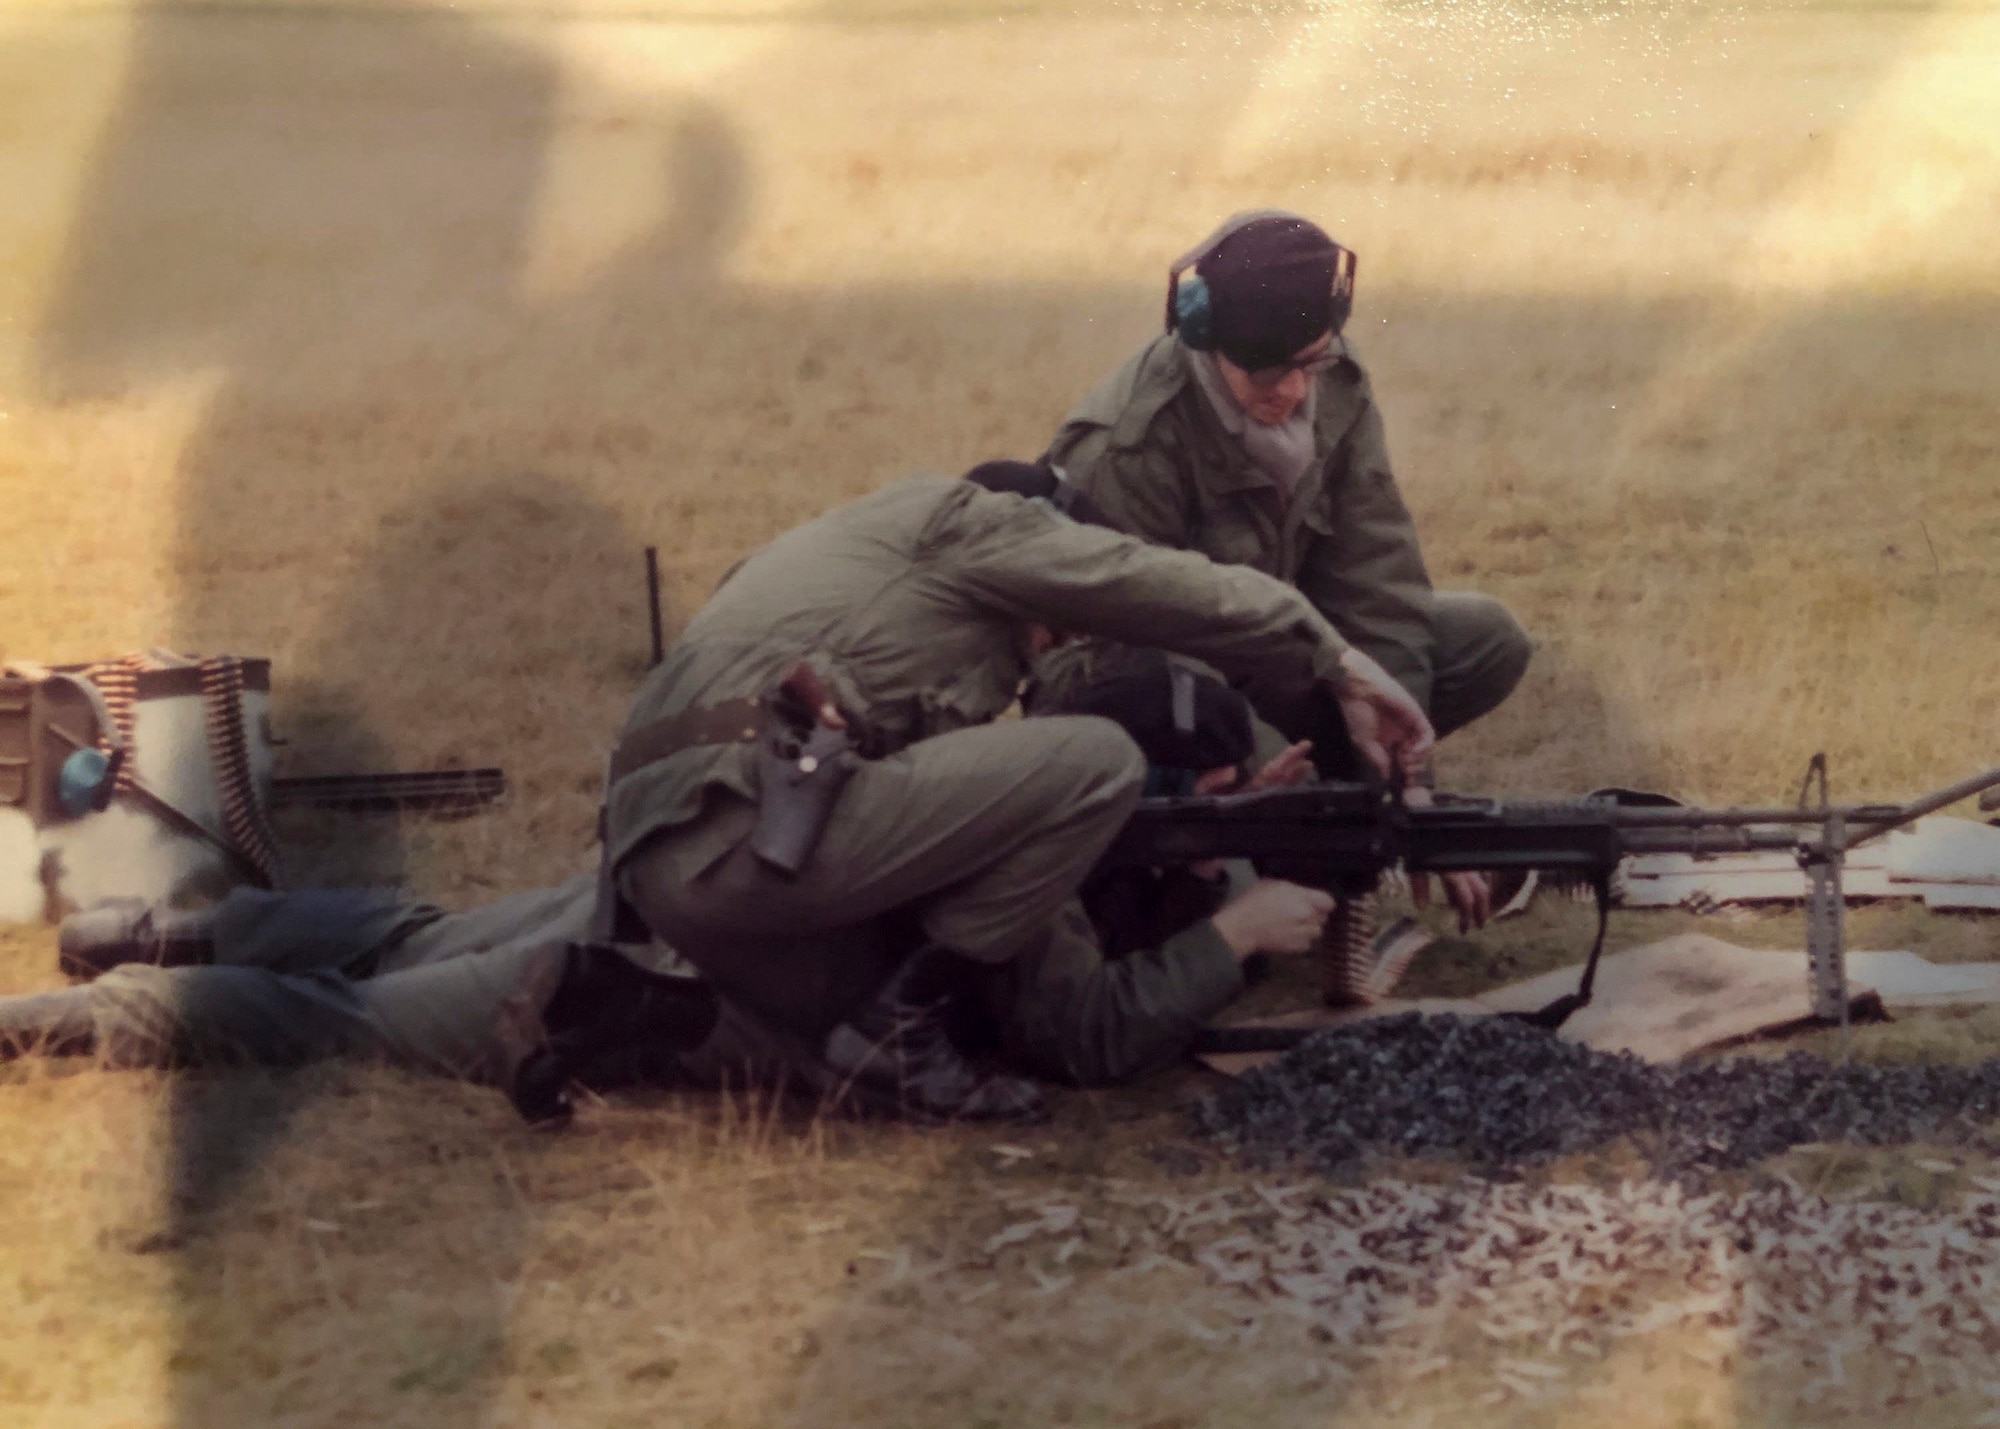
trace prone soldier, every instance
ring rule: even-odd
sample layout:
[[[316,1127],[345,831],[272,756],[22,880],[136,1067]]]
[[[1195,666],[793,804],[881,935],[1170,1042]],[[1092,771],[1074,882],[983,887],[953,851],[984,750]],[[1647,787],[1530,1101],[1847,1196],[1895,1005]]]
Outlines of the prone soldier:
[[[708,1038],[718,1015],[713,993],[658,948],[613,949],[584,942],[596,895],[596,876],[587,873],[556,887],[525,892],[463,914],[370,890],[234,891],[212,910],[183,911],[108,905],[66,919],[60,941],[63,970],[92,981],[56,991],[0,999],[0,1060],[32,1049],[54,1054],[99,1054],[112,1065],[294,1065],[335,1055],[363,1056],[514,1090],[524,1071],[556,1050],[579,1071],[619,1059],[668,1057]]]
[[[955,1027],[961,1044],[994,1046],[1012,1066],[1046,1079],[1085,1085],[1117,1084],[1165,1066],[1186,1053],[1200,1028],[1241,993],[1266,955],[1297,955],[1312,950],[1334,905],[1330,894],[1256,874],[1245,860],[1191,866],[1094,870],[1040,945],[984,976]],[[1255,744],[1250,707],[1241,695],[1194,667],[1151,650],[1123,650],[1082,663],[1044,664],[1022,702],[1029,715],[1094,714],[1114,720],[1134,739],[1147,763],[1147,791],[1215,794],[1284,787],[1310,778],[1309,745],[1295,745],[1252,772]]]

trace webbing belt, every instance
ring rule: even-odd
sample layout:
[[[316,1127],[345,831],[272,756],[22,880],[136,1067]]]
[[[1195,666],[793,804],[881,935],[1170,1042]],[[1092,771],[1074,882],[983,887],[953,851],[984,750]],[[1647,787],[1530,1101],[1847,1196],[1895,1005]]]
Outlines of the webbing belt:
[[[607,791],[632,772],[684,750],[702,746],[753,742],[764,732],[771,715],[767,705],[761,698],[753,697],[693,708],[643,725],[623,738],[613,753],[608,770]]]

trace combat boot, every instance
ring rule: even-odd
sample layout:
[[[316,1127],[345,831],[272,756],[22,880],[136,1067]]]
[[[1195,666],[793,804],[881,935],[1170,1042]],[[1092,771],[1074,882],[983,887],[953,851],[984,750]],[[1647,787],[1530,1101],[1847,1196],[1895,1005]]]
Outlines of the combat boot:
[[[152,906],[133,898],[103,904],[65,917],[58,935],[58,970],[72,979],[89,980],[123,964],[139,963],[170,967],[203,964],[214,961],[213,913],[207,910],[189,911]]]
[[[719,1008],[713,989],[699,978],[651,972],[609,944],[568,944],[563,976],[542,1015],[548,1041],[520,1065],[507,1091],[518,1113],[533,1125],[560,1125],[573,1111],[570,1088],[578,1084],[599,1090],[674,1080],[677,1054],[698,1047],[713,1032]]]
[[[54,1056],[90,1054],[95,1048],[95,1024],[89,988],[68,988],[50,992],[0,998],[0,1063],[28,1054]]]
[[[979,1072],[953,1045],[946,1028],[953,958],[936,949],[925,949],[905,963],[877,995],[831,1032],[824,1045],[821,1058],[836,1080],[828,1091],[836,1102],[862,1112],[926,1121],[961,1120],[1040,1121],[1047,1113],[1040,1087],[1024,1078]]]

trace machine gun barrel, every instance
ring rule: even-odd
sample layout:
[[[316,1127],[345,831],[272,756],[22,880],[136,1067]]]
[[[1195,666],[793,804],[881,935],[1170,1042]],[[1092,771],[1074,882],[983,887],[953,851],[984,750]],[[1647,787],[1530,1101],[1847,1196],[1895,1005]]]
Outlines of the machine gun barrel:
[[[1824,826],[1837,817],[1848,830],[1844,848],[1853,847],[1984,791],[2000,788],[2000,766],[1972,776],[1907,803],[1715,810],[1684,807],[1618,808],[1611,816],[1620,829],[1645,830],[1755,828]],[[1674,841],[1649,839],[1636,832],[1625,839],[1630,852],[1693,851]],[[1714,851],[1786,847],[1788,836],[1774,834],[1735,844],[1726,844]]]
[[[1899,807],[1892,818],[1850,838],[1848,847],[1867,839],[1895,829],[1971,796],[2000,787],[2000,767],[1994,767]],[[1986,807],[1986,800],[1982,797],[1981,808]]]
[[[1836,813],[1852,828],[1866,828],[1854,841],[1889,831],[2000,784],[2000,768],[1993,768],[1904,804],[1876,804],[1811,807],[1702,809],[1686,807],[1662,807],[1618,808],[1614,820],[1624,827],[1655,827],[1783,825],[1819,825]]]
[[[1725,854],[1796,849],[1802,840],[1796,831],[1744,826],[1682,826],[1622,830],[1618,841],[1625,855],[1680,853],[1699,859]]]
[[[1824,823],[1830,812],[1837,812],[1851,822],[1872,823],[1901,818],[1907,806],[1899,805],[1854,805],[1825,808],[1740,808],[1710,809],[1686,806],[1619,808],[1611,813],[1612,822],[1625,828],[1741,827],[1778,825],[1805,826]]]

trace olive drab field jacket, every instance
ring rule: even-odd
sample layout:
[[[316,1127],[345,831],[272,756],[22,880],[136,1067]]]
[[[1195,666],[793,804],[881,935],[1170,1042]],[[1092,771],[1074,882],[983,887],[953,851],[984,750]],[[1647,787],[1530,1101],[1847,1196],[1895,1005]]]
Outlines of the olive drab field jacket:
[[[1212,410],[1189,364],[1190,355],[1177,336],[1156,337],[1079,403],[1061,425],[1046,455],[1122,529],[1161,545],[1198,551],[1217,561],[1249,566],[1295,586],[1350,642],[1372,656],[1428,708],[1433,674],[1432,589],[1413,524],[1391,471],[1382,420],[1365,373],[1349,352],[1317,379],[1314,457],[1288,504],[1279,485],[1254,463]]]
[[[642,686],[625,729],[628,733],[660,719],[771,694],[802,659],[813,668],[871,754],[888,755],[916,741],[995,718],[1013,703],[1030,666],[1027,625],[1166,649],[1201,659],[1239,683],[1250,698],[1292,699],[1337,679],[1345,641],[1295,590],[1264,575],[1066,519],[1044,505],[955,479],[918,477],[893,484],[785,533],[741,562],[692,620]],[[741,741],[686,747],[626,774],[610,793],[606,839],[614,863],[654,831],[698,821],[707,793],[718,787],[755,798],[757,747]]]

